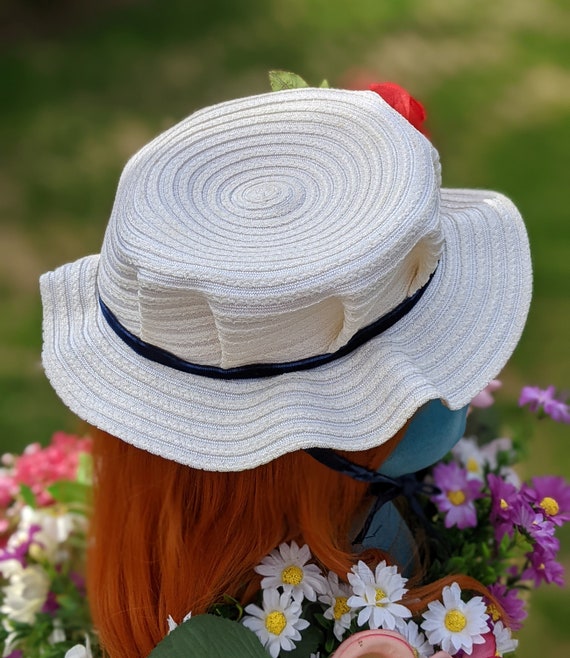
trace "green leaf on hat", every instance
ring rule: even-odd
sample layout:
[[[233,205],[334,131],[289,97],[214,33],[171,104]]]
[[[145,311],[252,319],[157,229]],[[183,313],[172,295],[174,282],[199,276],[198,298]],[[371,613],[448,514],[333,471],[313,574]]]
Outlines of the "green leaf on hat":
[[[206,614],[193,617],[179,625],[157,645],[148,658],[189,658],[194,655],[203,658],[269,658],[267,653],[254,633],[239,623],[221,617]]]
[[[269,78],[272,91],[279,91],[287,89],[292,89],[309,87],[307,82],[297,74],[290,72],[278,70],[269,71]]]

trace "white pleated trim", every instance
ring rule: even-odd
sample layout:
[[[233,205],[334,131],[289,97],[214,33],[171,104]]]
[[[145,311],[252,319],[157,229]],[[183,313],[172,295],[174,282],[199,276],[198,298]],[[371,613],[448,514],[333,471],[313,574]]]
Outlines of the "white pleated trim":
[[[127,348],[107,324],[100,311],[96,283],[99,256],[89,256],[44,275],[40,282],[45,314],[43,360],[48,378],[66,406],[86,421],[142,449],[174,461],[205,470],[232,471],[255,467],[288,452],[313,446],[356,451],[376,446],[389,439],[422,404],[440,397],[452,410],[464,406],[498,374],[515,348],[524,325],[531,297],[531,263],[526,233],[518,211],[508,199],[494,192],[471,190],[442,190],[440,214],[444,244],[439,266],[424,296],[408,315],[387,331],[342,359],[312,370],[263,379],[226,381],[186,374],[147,360]]]

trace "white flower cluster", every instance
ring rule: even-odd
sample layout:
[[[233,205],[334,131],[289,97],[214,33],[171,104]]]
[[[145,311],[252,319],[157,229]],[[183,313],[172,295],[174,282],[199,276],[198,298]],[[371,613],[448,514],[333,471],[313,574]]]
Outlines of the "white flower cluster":
[[[0,578],[3,582],[0,592],[0,612],[4,629],[10,634],[6,642],[4,651],[10,653],[15,637],[15,624],[23,624],[34,625],[37,615],[42,609],[48,598],[50,583],[49,575],[43,565],[61,565],[69,556],[64,546],[76,524],[84,522],[77,515],[66,513],[57,513],[56,508],[42,509],[34,509],[28,506],[23,506],[20,511],[17,528],[10,536],[6,545],[0,555]],[[65,633],[54,618],[53,631],[49,639],[50,645],[65,640]],[[27,562],[26,556],[34,556],[35,563]]]
[[[364,562],[359,561],[346,576],[350,584],[340,583],[337,574],[332,572],[325,578],[317,566],[310,563],[311,555],[307,545],[300,547],[294,542],[282,544],[261,562],[256,571],[262,575],[262,606],[251,604],[246,607],[242,623],[255,633],[272,658],[277,658],[281,651],[292,651],[301,639],[301,632],[310,625],[303,617],[304,610],[319,600],[324,618],[331,621],[333,633],[339,644],[344,638],[358,630],[377,629],[396,631],[404,637],[418,658],[427,658],[440,649],[454,656],[460,652],[471,656],[474,645],[486,643],[492,635],[497,657],[515,650],[517,642],[512,639],[510,630],[500,622],[492,623],[481,596],[472,597],[467,603],[462,600],[460,586],[456,583],[442,589],[442,600],[429,603],[427,611],[413,620],[411,610],[401,603],[407,592],[406,579],[399,574],[396,567],[381,561],[373,572]]]

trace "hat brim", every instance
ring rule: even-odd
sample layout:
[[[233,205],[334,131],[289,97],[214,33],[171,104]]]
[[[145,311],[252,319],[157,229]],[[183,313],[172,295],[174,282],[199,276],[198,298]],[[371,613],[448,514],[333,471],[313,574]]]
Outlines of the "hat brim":
[[[44,275],[41,280],[44,315],[43,363],[49,380],[65,404],[85,421],[139,448],[171,460],[205,470],[234,471],[256,467],[283,454],[308,447],[359,450],[380,445],[394,435],[421,405],[432,399],[441,399],[453,410],[468,404],[502,369],[520,338],[530,303],[532,276],[528,241],[520,215],[512,203],[499,193],[476,190],[442,190],[441,211],[444,245],[440,263],[431,282],[419,303],[396,325],[347,356],[316,369],[261,379],[227,381],[187,374],[147,360],[129,349],[109,326],[100,311],[96,281],[99,256],[89,256]]]

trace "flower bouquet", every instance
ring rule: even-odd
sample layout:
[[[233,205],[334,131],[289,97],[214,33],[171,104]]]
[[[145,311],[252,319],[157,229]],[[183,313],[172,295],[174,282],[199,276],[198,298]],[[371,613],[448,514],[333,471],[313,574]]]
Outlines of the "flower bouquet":
[[[420,475],[434,493],[420,497],[423,521],[412,515],[407,521],[420,532],[427,523],[424,583],[443,582],[439,595],[420,612],[408,592],[408,581],[396,566],[383,561],[371,568],[360,560],[348,574],[322,573],[306,546],[282,543],[255,568],[262,578],[258,598],[244,608],[229,597],[212,608],[210,614],[169,621],[164,640],[153,650],[151,658],[180,658],[195,654],[208,658],[224,655],[239,658],[313,658],[373,656],[423,657],[452,655],[485,658],[512,654],[518,643],[513,636],[526,617],[526,600],[531,589],[544,583],[562,584],[563,567],[555,560],[560,544],[554,532],[570,518],[570,485],[560,477],[543,476],[521,484],[514,468],[525,448],[522,442],[504,438],[479,440],[469,432],[446,458]],[[90,620],[84,585],[87,516],[91,483],[90,440],[56,432],[46,449],[34,443],[20,456],[4,455],[0,474],[0,649],[4,658],[97,658],[102,655]],[[570,422],[568,406],[555,396],[555,389],[524,388],[519,402],[541,416],[550,416],[558,422]],[[495,382],[474,402],[468,425],[487,436],[492,430],[478,422],[479,406],[489,406]],[[474,578],[488,588],[488,597],[458,583]]]
[[[29,446],[21,456],[3,455],[0,472],[0,651],[4,658],[60,658],[78,642],[96,644],[96,636],[92,633],[84,582],[87,516],[91,486],[91,440],[59,432],[53,435],[50,445],[44,448],[36,443]]]

